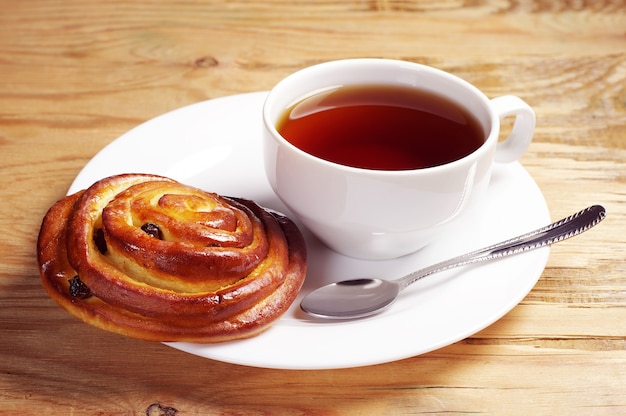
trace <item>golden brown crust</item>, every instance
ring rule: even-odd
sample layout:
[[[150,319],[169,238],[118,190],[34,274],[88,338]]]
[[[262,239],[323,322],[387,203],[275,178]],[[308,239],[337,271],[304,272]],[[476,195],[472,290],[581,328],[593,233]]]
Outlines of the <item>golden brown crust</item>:
[[[159,341],[216,342],[253,336],[265,329],[283,314],[295,299],[306,274],[306,248],[301,234],[293,222],[279,214],[267,211],[251,201],[223,197],[181,184],[170,179],[153,175],[127,174],[102,179],[86,190],[63,198],[50,209],[43,220],[38,241],[38,261],[43,284],[50,296],[73,315],[99,328],[141,339]]]

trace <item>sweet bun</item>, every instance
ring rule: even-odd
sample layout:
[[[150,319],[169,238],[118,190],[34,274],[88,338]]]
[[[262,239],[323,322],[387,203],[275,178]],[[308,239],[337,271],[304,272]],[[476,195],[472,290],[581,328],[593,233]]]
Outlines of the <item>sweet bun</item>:
[[[302,235],[294,223],[283,215],[263,208],[249,200],[225,197],[200,190],[161,176],[142,174],[123,174],[102,179],[87,189],[65,197],[51,207],[42,222],[37,245],[38,263],[43,284],[50,296],[71,314],[96,327],[140,339],[158,341],[218,342],[250,337],[266,329],[286,311],[296,298],[306,275],[306,249]]]

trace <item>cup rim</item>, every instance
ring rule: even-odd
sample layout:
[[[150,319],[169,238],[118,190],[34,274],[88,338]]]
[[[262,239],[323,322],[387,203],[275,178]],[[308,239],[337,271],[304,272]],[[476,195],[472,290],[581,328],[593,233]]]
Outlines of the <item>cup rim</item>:
[[[262,112],[263,124],[275,141],[311,162],[318,163],[337,170],[355,174],[379,176],[403,176],[425,174],[454,169],[458,166],[480,157],[489,150],[490,141],[498,140],[499,125],[497,117],[489,103],[488,97],[476,87],[467,81],[455,75],[434,67],[414,62],[381,58],[350,58],[347,59],[328,61],[306,67],[292,73],[281,80],[270,90],[264,101]],[[270,113],[271,106],[278,91],[294,80],[314,71],[335,66],[340,69],[352,65],[374,65],[399,66],[411,69],[430,72],[462,87],[468,90],[481,101],[489,117],[488,124],[489,130],[483,143],[471,153],[459,159],[443,164],[423,168],[396,170],[386,170],[355,167],[330,161],[308,153],[294,145],[282,136],[278,131]],[[305,94],[291,101],[295,103],[307,97]],[[314,94],[321,89],[311,89],[310,95]],[[336,86],[350,85],[346,83]],[[330,84],[327,88],[333,88]]]

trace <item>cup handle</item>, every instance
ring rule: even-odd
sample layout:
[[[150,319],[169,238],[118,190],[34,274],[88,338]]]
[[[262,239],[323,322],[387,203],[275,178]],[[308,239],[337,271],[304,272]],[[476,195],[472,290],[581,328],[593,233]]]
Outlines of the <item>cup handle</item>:
[[[507,116],[514,115],[515,119],[511,134],[503,141],[496,146],[495,161],[499,163],[507,163],[515,161],[521,157],[527,149],[532,139],[536,123],[535,114],[531,107],[521,99],[515,96],[508,95],[495,98],[490,101],[490,105],[500,120]]]

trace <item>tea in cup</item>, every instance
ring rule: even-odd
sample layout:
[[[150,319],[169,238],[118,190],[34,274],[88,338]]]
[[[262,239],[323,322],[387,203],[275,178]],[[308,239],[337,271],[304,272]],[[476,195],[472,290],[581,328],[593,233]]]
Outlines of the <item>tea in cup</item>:
[[[263,107],[265,171],[272,189],[299,220],[330,248],[345,255],[366,259],[389,259],[415,252],[434,240],[443,227],[460,218],[472,206],[478,205],[488,186],[493,163],[515,162],[525,151],[532,139],[535,123],[534,111],[516,96],[503,96],[491,100],[470,83],[443,71],[416,63],[382,59],[349,59],[319,64],[299,71],[283,79],[270,91]],[[501,118],[515,116],[512,131],[506,140],[499,142]]]

